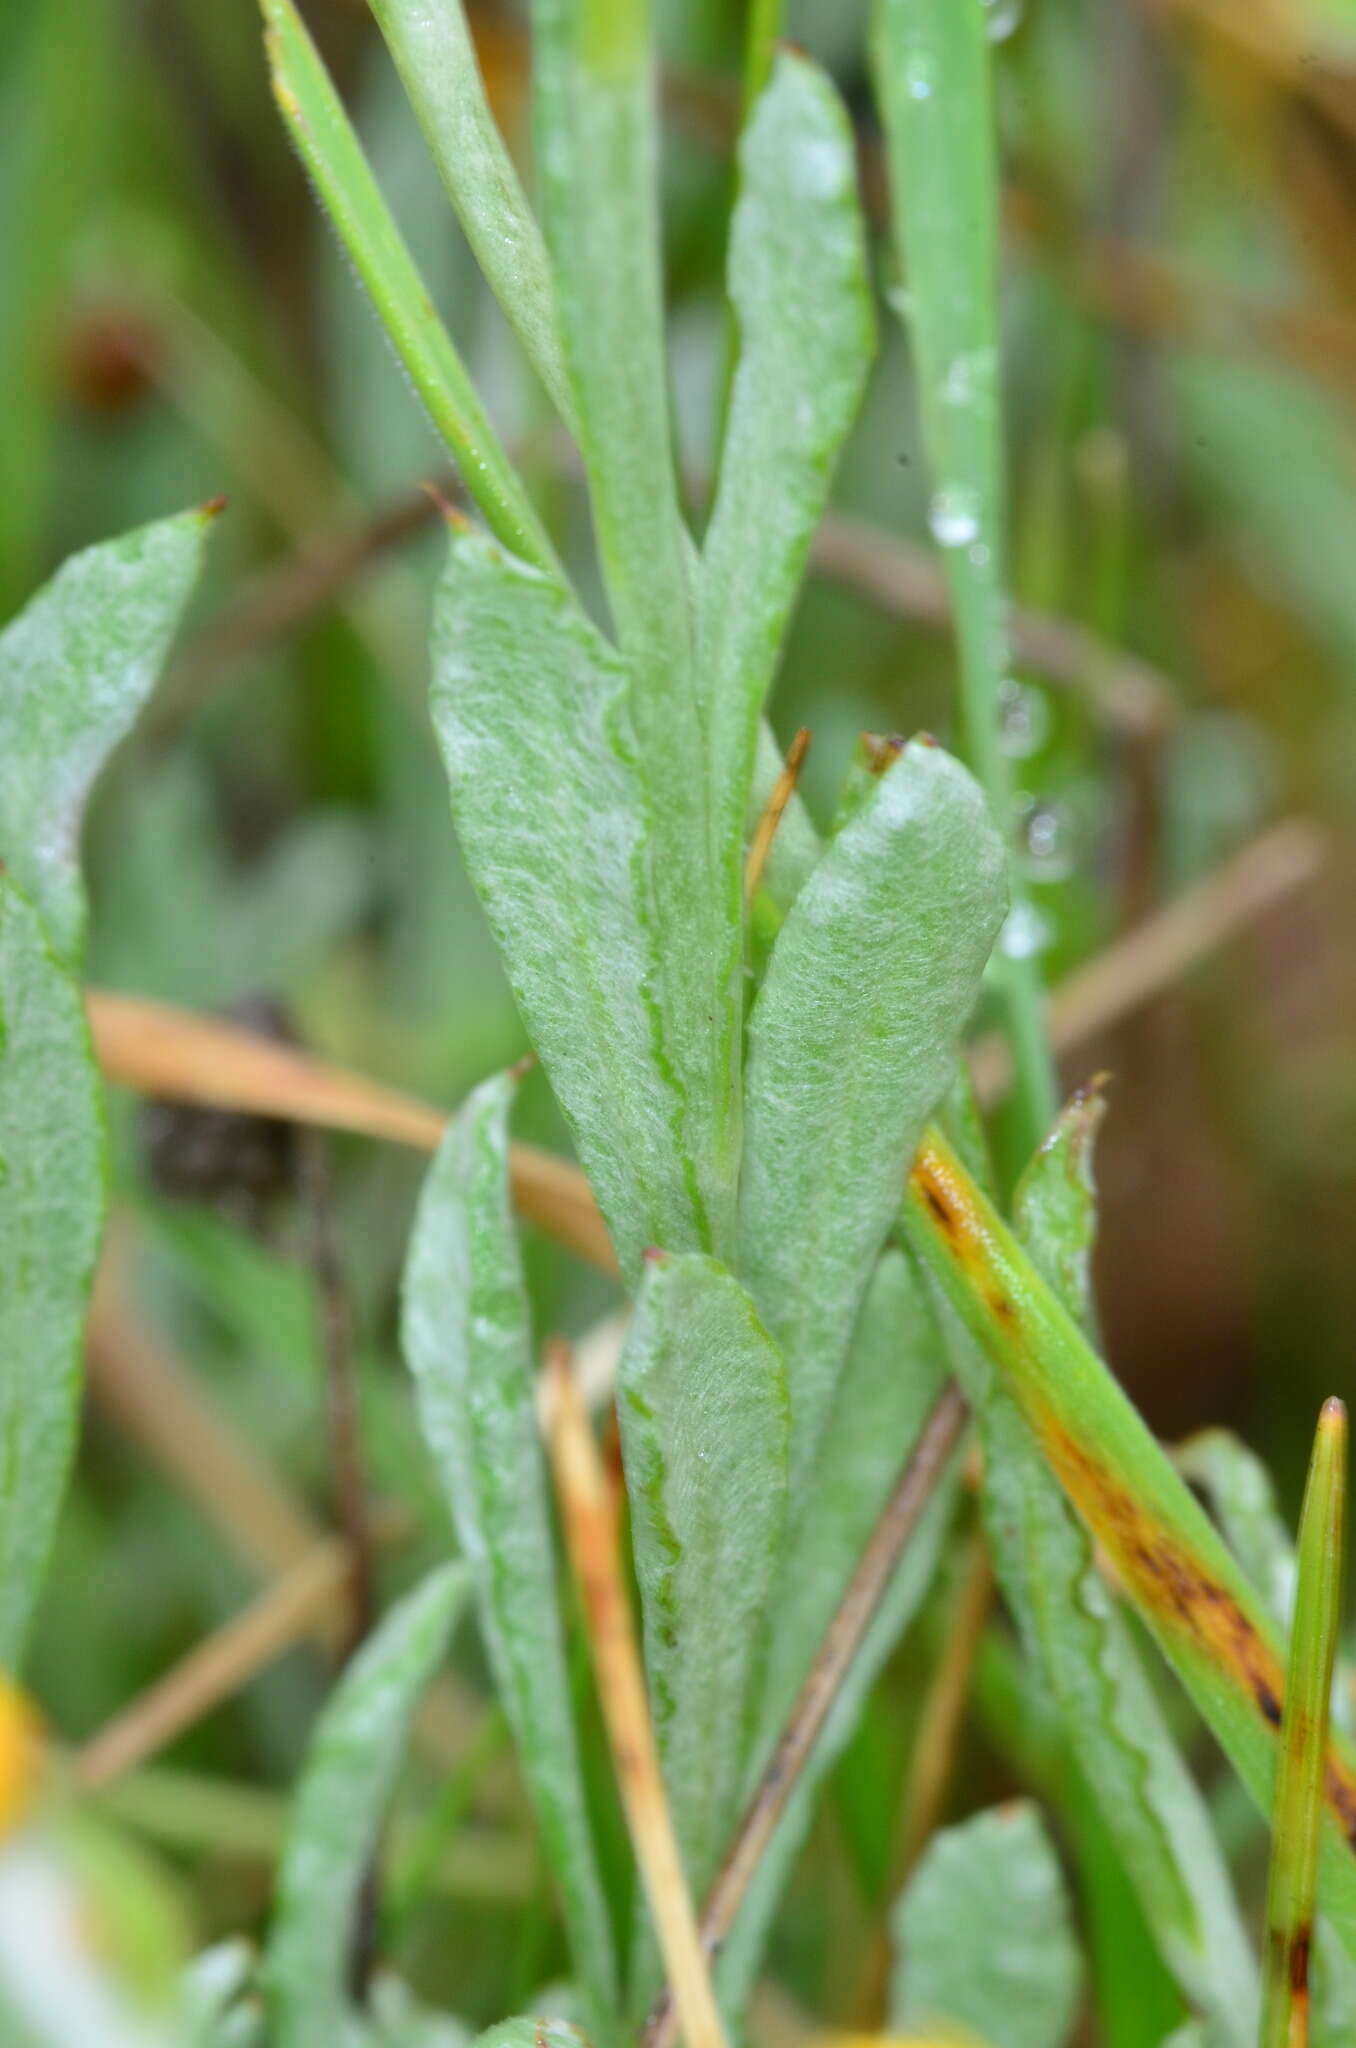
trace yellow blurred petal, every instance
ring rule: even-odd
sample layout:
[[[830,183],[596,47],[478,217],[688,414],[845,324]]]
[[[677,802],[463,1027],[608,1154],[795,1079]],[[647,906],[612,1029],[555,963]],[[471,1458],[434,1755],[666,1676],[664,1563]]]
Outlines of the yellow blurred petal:
[[[41,1719],[32,1701],[12,1680],[0,1673],[0,1839],[12,1832],[28,1809],[38,1783],[43,1748]]]

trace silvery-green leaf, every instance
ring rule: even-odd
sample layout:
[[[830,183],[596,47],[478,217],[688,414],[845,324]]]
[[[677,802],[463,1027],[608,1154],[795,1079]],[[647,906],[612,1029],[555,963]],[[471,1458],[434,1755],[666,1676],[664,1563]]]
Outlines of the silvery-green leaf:
[[[1061,1726],[1112,1840],[1163,1961],[1194,2008],[1210,2016],[1219,2042],[1242,2048],[1255,2035],[1258,1989],[1255,1963],[1205,1804],[1180,1755],[1131,1640],[1095,1565],[1090,1537],[1067,1504],[1018,1407],[961,1335],[956,1345],[956,1368],[978,1412],[985,1462],[984,1509],[999,1577],[1029,1654],[1055,1701]],[[1097,1093],[1075,1096],[1025,1172],[1014,1199],[1014,1218],[1032,1259],[1074,1314],[1086,1323],[1091,1313],[1088,1261],[1097,1221],[1091,1150],[1104,1105]]]
[[[705,1232],[695,1168],[686,1151],[684,1097],[663,1048],[647,875],[648,832],[635,761],[626,671],[621,661],[556,583],[470,533],[455,536],[433,616],[431,711],[450,781],[453,813],[466,860],[497,940],[519,1008],[561,1103],[626,1273],[634,1279],[646,1247],[702,1249]]]
[[[477,1590],[480,1619],[501,1704],[515,1736],[551,1868],[559,1885],[574,1961],[594,2032],[607,2027],[616,1999],[616,1970],[610,1924],[592,1844],[571,1707],[543,1456],[536,1423],[530,1317],[508,1185],[508,1113],[513,1089],[507,1077],[495,1077],[476,1090],[450,1125],[421,1194],[404,1277],[402,1335],[423,1429]]]
[[[17,1670],[42,1580],[74,1450],[80,1397],[84,1322],[102,1228],[106,1165],[102,1094],[79,989],[51,950],[48,929],[12,881],[0,873],[0,1670]]]
[[[254,1972],[254,1952],[250,1943],[239,1937],[220,1941],[194,1958],[184,1972],[181,1986],[179,2025],[184,2048],[220,2048],[224,2031],[235,2026],[240,2001],[251,1991]]]
[[[349,1948],[354,1909],[419,1696],[445,1653],[453,1623],[468,1588],[468,1573],[459,1562],[433,1571],[387,1615],[346,1666],[322,1710],[291,1803],[262,1975],[274,2048],[339,2048],[364,2036],[348,1992]]]
[[[836,837],[805,883],[780,930],[750,1021],[737,1267],[786,1357],[792,1402],[792,1502],[808,1480],[863,1292],[899,1203],[906,1169],[927,1118],[946,1088],[1004,907],[1004,854],[979,788],[958,762],[930,743],[914,742],[889,766],[869,800]]]
[[[920,1277],[907,1254],[891,1249],[882,1256],[865,1295],[815,1463],[811,1485],[795,1516],[772,1605],[772,1645],[763,1686],[756,1754],[760,1762],[768,1754],[914,1442],[948,1375],[934,1315]]]
[[[490,285],[554,403],[568,423],[573,418],[573,400],[565,373],[554,294],[542,237],[490,108],[462,0],[372,0],[372,7],[464,231]]]
[[[461,2020],[449,2015],[429,2011],[418,2002],[403,1981],[387,1970],[375,1974],[368,1988],[367,2002],[373,2048],[471,2048],[475,2031]]]
[[[767,1609],[784,1533],[789,1437],[785,1366],[746,1293],[718,1263],[704,1257],[655,1254],[647,1271],[623,1351],[617,1393],[651,1704],[680,1849],[695,1897],[701,1897],[715,1874],[738,1806],[756,1684],[766,1648]],[[646,1939],[631,1973],[634,1997],[644,2009],[656,1990],[653,1945]]]
[[[893,1914],[896,1955],[889,2022],[895,2031],[952,2027],[997,2048],[1063,2048],[1077,2013],[1083,1973],[1061,1869],[1035,1808],[1017,1800],[935,1835]]]
[[[159,673],[199,573],[212,513],[198,509],[154,523],[72,556],[0,635],[0,861],[39,911],[59,959],[77,969],[84,948],[86,911],[79,869],[79,835],[87,794],[106,757],[131,728]]]
[[[734,2015],[741,2011],[756,1981],[778,1903],[810,1828],[816,1801],[826,1776],[846,1746],[860,1718],[868,1694],[932,1586],[952,1529],[960,1492],[962,1457],[957,1451],[939,1477],[875,1617],[837,1695],[819,1739],[792,1792],[783,1815],[745,1895],[736,1922],[716,1961],[716,1982],[723,2009]],[[853,1422],[843,1424],[845,1438],[856,1434],[865,1421],[859,1403],[853,1402]],[[895,1477],[913,1445],[903,1444]],[[861,1368],[865,1385],[879,1361]],[[910,1362],[896,1353],[898,1370],[908,1371]],[[890,1296],[888,1291],[878,1304],[883,1309]]]
[[[629,664],[637,769],[645,793],[650,887],[656,933],[654,983],[664,1059],[683,1102],[683,1143],[702,1231],[696,1242],[663,1240],[666,1249],[701,1249],[729,1260],[733,1234],[739,1139],[740,902],[718,876],[712,821],[709,760],[694,667],[695,558],[680,509],[674,461],[665,352],[657,195],[653,60],[645,0],[533,0],[535,136],[546,232],[603,576],[618,640]]]
[[[740,143],[738,196],[731,227],[727,280],[741,338],[715,501],[704,545],[696,674],[707,718],[715,819],[727,885],[738,898],[743,827],[758,727],[813,534],[824,508],[836,457],[859,404],[874,345],[874,327],[851,124],[830,82],[811,61],[789,50],[781,54]]]

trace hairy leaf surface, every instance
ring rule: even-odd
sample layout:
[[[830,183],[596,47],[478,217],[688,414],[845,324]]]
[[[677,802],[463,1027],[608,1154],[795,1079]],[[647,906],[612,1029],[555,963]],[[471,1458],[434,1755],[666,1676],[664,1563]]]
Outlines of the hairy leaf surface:
[[[617,1393],[651,1704],[679,1844],[695,1897],[702,1897],[718,1866],[738,1805],[755,1688],[766,1649],[767,1609],[784,1533],[789,1442],[789,1412],[784,1364],[743,1288],[719,1265],[703,1256],[657,1257],[649,1265],[621,1361]],[[632,1980],[638,2002],[646,2008],[655,1990],[648,1942]]]
[[[896,1968],[890,2024],[896,2029],[953,2028],[1001,2048],[1062,2048],[1077,2013],[1083,1967],[1072,1931],[1069,1904],[1059,1864],[1034,1806],[1014,1801],[935,1835],[895,1911]]]
[[[433,616],[432,712],[451,787],[453,813],[469,870],[485,907],[528,1030],[545,1063],[627,1274],[634,1282],[645,1247],[700,1249],[704,1234],[695,1167],[687,1154],[684,1094],[663,1052],[648,885],[646,816],[637,770],[626,666],[556,584],[472,533],[455,536]]]
[[[468,1588],[468,1574],[459,1563],[436,1569],[389,1613],[345,1669],[320,1715],[291,1805],[263,1971],[270,2018],[270,2037],[278,2048],[342,2048],[365,2041],[367,2030],[352,2006],[347,1983],[353,1913],[417,1700],[447,1648],[453,1622]]]
[[[17,1669],[48,1557],[74,1450],[80,1396],[84,1322],[104,1213],[106,1161],[102,1092],[78,987],[53,954],[44,921],[11,880],[0,874],[0,1671]]]
[[[419,1415],[477,1591],[480,1619],[501,1703],[515,1736],[552,1870],[559,1885],[574,1959],[594,2030],[606,2030],[616,1999],[616,1978],[611,1931],[587,1818],[560,1618],[560,1593],[548,1510],[546,1477],[535,1412],[533,1355],[529,1308],[508,1192],[508,1114],[513,1088],[506,1077],[495,1077],[476,1090],[450,1125],[424,1185],[405,1271],[402,1328],[405,1355],[414,1377]]]
[[[109,753],[130,730],[157,678],[200,570],[212,513],[195,509],[136,530],[72,556],[0,635],[0,861],[37,909],[62,963],[77,969],[84,950],[86,911],[79,867],[79,834],[88,791]]]
[[[979,788],[961,766],[935,746],[917,741],[890,766],[866,803],[837,836],[801,890],[779,933],[749,1025],[744,1163],[739,1212],[739,1271],[786,1356],[792,1403],[792,1488],[797,1501],[813,1465],[860,1301],[898,1202],[904,1171],[927,1117],[946,1088],[955,1064],[958,1035],[969,1014],[1004,908],[1004,855]]]
[[[731,226],[728,283],[741,337],[716,497],[703,551],[697,677],[707,719],[715,821],[726,886],[738,901],[743,826],[759,724],[813,533],[824,509],[836,456],[858,408],[874,345],[874,327],[851,124],[829,80],[808,59],[783,52],[741,141],[739,194]]]

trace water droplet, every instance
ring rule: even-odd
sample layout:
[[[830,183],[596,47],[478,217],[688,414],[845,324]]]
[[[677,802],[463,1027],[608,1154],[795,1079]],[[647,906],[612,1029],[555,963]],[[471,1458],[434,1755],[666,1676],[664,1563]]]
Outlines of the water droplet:
[[[1019,26],[1023,13],[1023,0],[985,0],[986,25],[989,39],[994,42],[1006,41]]]
[[[931,97],[933,89],[932,65],[925,56],[919,54],[910,58],[906,71],[906,83],[910,97],[916,100],[925,100]]]
[[[1020,901],[1012,906],[1004,923],[999,941],[1000,950],[1010,959],[1033,958],[1049,946],[1052,934],[1048,921],[1034,905],[1025,901]]]
[[[990,549],[984,542],[976,541],[969,546],[968,555],[971,564],[977,568],[982,568],[987,566],[990,560]]]
[[[947,548],[965,546],[976,540],[979,534],[979,509],[977,493],[968,489],[951,488],[942,490],[933,495],[928,514],[929,527],[938,544]]]
[[[1056,800],[1041,799],[1033,803],[1026,812],[1022,825],[1022,837],[1026,868],[1033,880],[1048,883],[1065,880],[1074,868],[1076,851],[1074,823],[1068,808]]]
[[[1049,736],[1051,715],[1048,699],[1041,690],[1009,677],[1000,686],[998,700],[1000,743],[1005,754],[1014,759],[1026,759],[1039,752]]]

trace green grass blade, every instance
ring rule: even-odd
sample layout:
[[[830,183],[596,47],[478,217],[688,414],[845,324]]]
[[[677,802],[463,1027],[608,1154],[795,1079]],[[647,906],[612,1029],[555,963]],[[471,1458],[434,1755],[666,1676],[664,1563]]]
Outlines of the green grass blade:
[[[572,1129],[628,1279],[638,1280],[642,1253],[652,1244],[680,1252],[703,1247],[704,1226],[680,1088],[662,1053],[661,1024],[652,990],[659,976],[658,945],[648,905],[647,822],[629,715],[628,675],[622,661],[559,586],[476,534],[456,534],[434,608],[431,712],[451,784],[453,815],[471,875],[488,913],[520,1009]]]
[[[1204,1801],[1182,1761],[1129,1636],[1096,1569],[1091,1538],[1069,1507],[1009,1389],[963,1339],[957,1348],[957,1374],[977,1411],[985,1457],[984,1509],[999,1577],[1031,1658],[1048,1686],[1089,1798],[1095,1803],[1157,1945],[1190,2007],[1211,2016],[1219,2043],[1249,2044],[1255,2037],[1258,1990],[1255,1963]],[[1015,1229],[1030,1258],[1073,1318],[1085,1327],[1092,1317],[1088,1269],[1097,1213],[1090,1155],[1104,1104],[1096,1092],[1075,1096],[1028,1168],[1014,1196]]]
[[[765,1657],[769,1599],[784,1537],[789,1441],[789,1411],[784,1364],[743,1288],[716,1262],[694,1256],[660,1255],[650,1260],[622,1357],[617,1386],[617,1404],[631,1512],[632,1539],[643,1613],[646,1674],[676,1834],[695,1898],[703,1897],[716,1871],[740,1800],[756,1683]],[[644,2013],[659,1987],[658,1954],[645,1938],[631,1960],[631,2006]]]
[[[958,633],[963,749],[989,796],[999,828],[1010,834],[1014,826],[1012,769],[1000,746],[999,692],[1008,664],[1005,625],[1006,525],[997,280],[997,190],[990,50],[984,0],[876,0],[875,57],[878,93],[888,144],[895,228],[906,278],[908,313],[924,442],[933,484],[931,527],[942,551]],[[1020,1157],[1032,1152],[1057,1112],[1054,1077],[1041,1014],[1039,969],[1030,943],[1035,925],[1019,863],[1013,859],[1011,912],[999,958],[1001,988],[1019,1082]]]
[[[546,229],[603,574],[617,635],[633,673],[632,710],[649,813],[650,871],[659,933],[657,990],[666,1058],[685,1099],[686,1145],[703,1214],[702,1249],[728,1259],[731,1246],[738,1158],[739,1045],[730,1021],[740,1007],[740,905],[717,879],[707,749],[694,672],[695,557],[679,506],[665,361],[652,60],[645,0],[534,0],[535,135]]]
[[[1003,855],[981,792],[966,770],[936,746],[917,741],[895,760],[808,878],[779,933],[749,1024],[744,1165],[739,1214],[739,1270],[786,1357],[792,1404],[792,1503],[798,1510],[828,1415],[858,1308],[896,1208],[902,1168],[954,1070],[957,1039],[978,995],[979,979],[1003,914]]]
[[[348,1990],[350,1937],[357,1900],[418,1698],[443,1656],[469,1581],[464,1566],[453,1564],[434,1571],[389,1614],[348,1664],[321,1713],[292,1802],[262,1974],[269,2013],[269,2038],[279,2048],[334,2048],[362,2038]]]
[[[490,108],[462,0],[371,0],[371,5],[463,229],[493,292],[563,420],[572,425],[575,408],[565,369],[554,291],[542,237]]]
[[[1298,1548],[1299,1572],[1291,1636],[1273,1819],[1273,1844],[1267,1895],[1267,1929],[1260,2048],[1305,2048],[1309,2037],[1309,1963],[1313,1938],[1331,1689],[1341,1621],[1345,1535],[1348,1430],[1345,1406],[1336,1399],[1326,1402],[1319,1420],[1301,1518]]]
[[[102,1093],[78,987],[53,954],[43,920],[10,879],[0,874],[0,1672],[17,1670],[43,1577],[74,1451],[81,1389],[84,1322],[103,1221],[106,1165]]]
[[[761,710],[771,682],[813,534],[822,515],[838,451],[857,411],[874,347],[874,326],[852,128],[828,79],[803,56],[782,54],[741,142],[739,196],[734,210],[728,262],[729,293],[739,321],[740,345],[715,502],[703,550],[697,674],[708,730],[715,823],[726,888],[740,892],[745,817]]]
[[[451,1125],[425,1182],[409,1250],[403,1289],[402,1336],[423,1429],[476,1587],[481,1623],[501,1704],[512,1728],[542,1832],[546,1856],[559,1886],[575,1966],[595,2039],[611,2038],[618,1991],[612,1934],[592,1841],[571,1706],[544,1462],[536,1421],[534,1362],[529,1307],[508,1191],[508,1118],[513,1086],[498,1076],[475,1091]]]
[[[274,96],[296,148],[415,389],[456,460],[466,486],[493,531],[507,547],[542,568],[557,568],[551,543],[480,402],[452,340],[433,309],[415,263],[378,188],[346,112],[292,0],[261,0]]]
[[[936,1130],[928,1132],[910,1175],[904,1222],[911,1242],[1012,1394],[1066,1493],[1105,1552],[1128,1595],[1260,1807],[1270,1810],[1284,1679],[1277,1634],[1262,1602],[1172,1464],[1074,1322]],[[1356,1952],[1356,1767],[1344,1744],[1330,1745],[1325,1784],[1324,1868],[1325,1905],[1346,1946]]]
[[[890,2027],[895,2032],[943,2030],[1006,2048],[1062,2048],[1076,2018],[1083,1974],[1060,1865],[1034,1807],[1022,1801],[982,1813],[933,1837],[894,1913],[897,1974],[891,1998]]]
[[[156,679],[198,578],[213,513],[198,509],[149,525],[74,555],[0,634],[0,862],[38,910],[55,950],[67,966],[77,970],[84,952],[86,907],[79,866],[80,828],[89,789],[109,753],[131,728]]]

